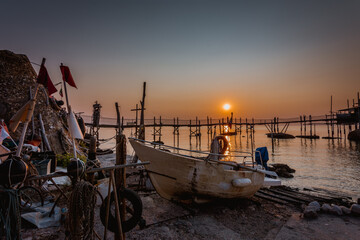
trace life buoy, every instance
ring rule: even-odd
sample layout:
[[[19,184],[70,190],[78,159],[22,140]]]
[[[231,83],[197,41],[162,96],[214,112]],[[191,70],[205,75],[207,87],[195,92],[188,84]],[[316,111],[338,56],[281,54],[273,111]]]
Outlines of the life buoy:
[[[225,136],[223,136],[219,135],[221,136],[216,136],[213,140],[211,144],[211,153],[220,154],[224,154],[226,151],[229,145],[229,143]],[[218,152],[214,152],[217,147],[214,147],[217,145],[215,145],[216,143],[219,147],[218,148]]]
[[[129,219],[125,219],[121,224],[123,232],[127,232],[134,228],[138,224],[141,219],[142,211],[142,202],[138,194],[133,191],[129,189],[121,189],[117,189],[118,197],[120,204],[120,210],[122,203],[121,199],[125,197],[125,202],[127,201],[132,204],[132,208],[126,205],[126,213],[133,215]],[[117,233],[118,231],[118,225],[116,216],[110,211],[108,222],[108,230]],[[105,227],[106,217],[106,208],[109,195],[104,200],[101,206],[100,211],[100,217],[103,224]],[[111,192],[110,197],[110,207],[114,202],[115,197],[113,192]]]

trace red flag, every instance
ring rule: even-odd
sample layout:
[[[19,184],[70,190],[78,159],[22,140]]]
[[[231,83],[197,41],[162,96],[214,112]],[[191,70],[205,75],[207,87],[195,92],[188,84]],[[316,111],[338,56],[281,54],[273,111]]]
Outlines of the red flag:
[[[70,86],[77,88],[76,84],[75,83],[71,74],[68,66],[65,66],[61,65],[60,67],[62,74],[63,77],[63,81],[67,82]]]
[[[38,75],[37,82],[45,86],[45,88],[47,88],[49,96],[56,92],[57,92],[57,90],[53,84],[48,74],[47,70],[44,65],[45,64],[41,64],[40,70]]]

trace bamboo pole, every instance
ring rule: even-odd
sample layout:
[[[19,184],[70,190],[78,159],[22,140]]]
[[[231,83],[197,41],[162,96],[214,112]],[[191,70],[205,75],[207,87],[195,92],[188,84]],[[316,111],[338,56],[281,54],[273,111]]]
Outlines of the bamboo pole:
[[[35,92],[32,99],[30,100],[31,102],[29,105],[27,112],[27,114],[23,128],[19,141],[18,147],[16,152],[16,156],[19,157],[20,157],[21,152],[24,142],[26,134],[27,129],[35,108],[35,103],[39,86],[38,82],[37,84],[36,82],[35,88]],[[45,58],[43,58],[43,63],[45,62]]]
[[[41,130],[42,135],[42,139],[43,139],[47,149],[50,151],[52,151],[51,147],[47,138],[44,126],[44,123],[43,122],[41,113],[39,113],[39,119]]]
[[[124,235],[122,229],[121,214],[120,216],[119,202],[116,185],[114,178],[114,170],[110,171],[110,178],[112,179],[113,189],[115,200],[115,213],[118,225],[118,234],[115,234],[115,240],[119,239],[123,240],[124,239]]]
[[[112,183],[112,179],[111,177],[109,178],[108,191],[107,199],[106,212],[105,222],[104,235],[104,240],[108,239],[107,238],[107,233],[108,223],[110,211],[110,203],[111,189]]]

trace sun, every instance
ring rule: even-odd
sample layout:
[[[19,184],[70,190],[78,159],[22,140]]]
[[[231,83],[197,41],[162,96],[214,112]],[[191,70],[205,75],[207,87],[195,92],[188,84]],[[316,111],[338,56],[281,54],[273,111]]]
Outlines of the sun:
[[[223,105],[223,109],[225,110],[229,110],[231,108],[230,104],[227,103]]]

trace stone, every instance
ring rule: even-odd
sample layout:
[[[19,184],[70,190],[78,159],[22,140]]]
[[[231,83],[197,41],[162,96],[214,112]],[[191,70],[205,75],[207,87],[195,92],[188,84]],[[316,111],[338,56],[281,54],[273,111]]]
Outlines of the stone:
[[[360,214],[360,205],[358,204],[353,204],[350,209],[352,214],[357,215],[359,216]]]
[[[316,201],[312,201],[314,202],[310,202],[308,206],[312,206],[315,207],[317,212],[319,212],[321,208],[320,204]]]
[[[330,212],[331,208],[331,206],[329,204],[325,203],[324,203],[321,208],[322,211],[325,212]]]
[[[347,215],[351,214],[351,210],[348,208],[344,206],[340,206],[341,210],[342,210],[343,214]]]
[[[312,206],[307,206],[304,211],[303,214],[304,217],[310,219],[314,219],[318,217],[318,216],[317,212],[316,207]]]
[[[332,213],[332,214],[340,216],[343,215],[342,209],[338,206],[334,204],[332,204],[331,207],[330,213]]]

